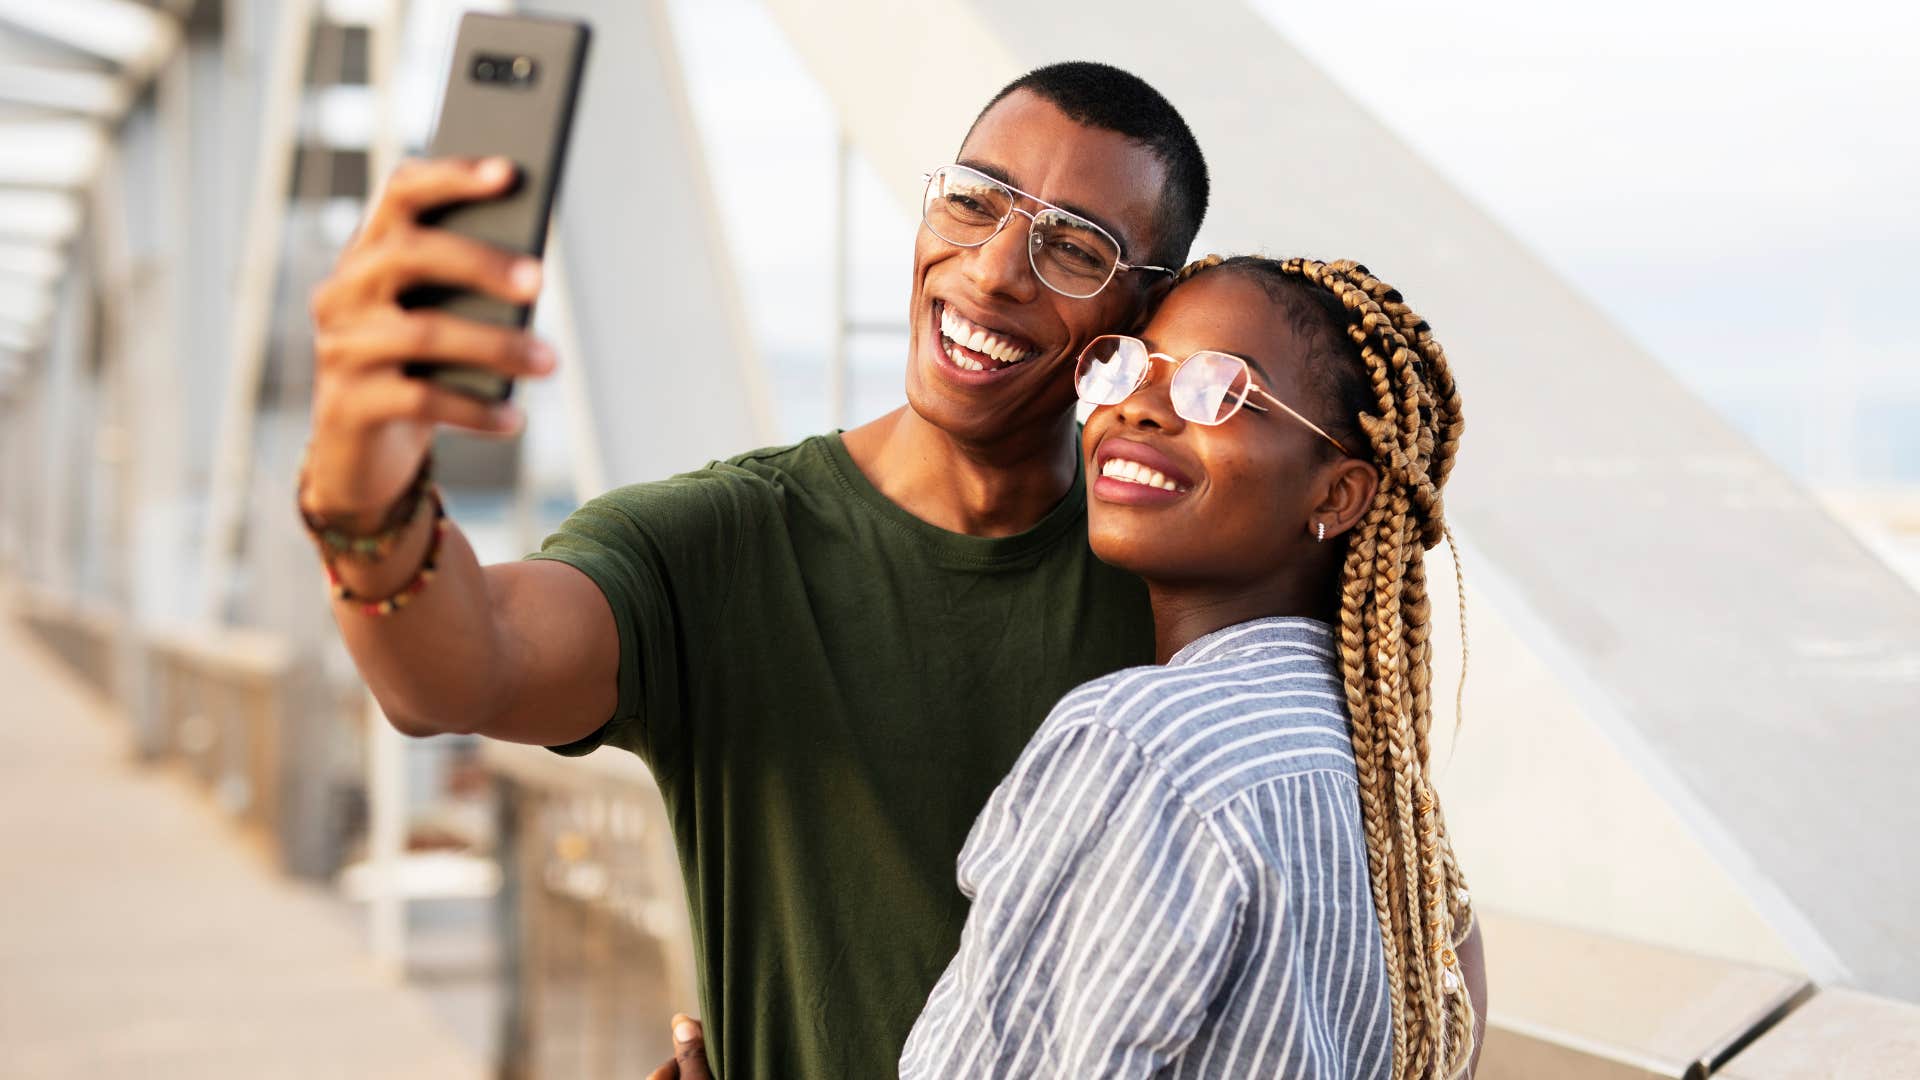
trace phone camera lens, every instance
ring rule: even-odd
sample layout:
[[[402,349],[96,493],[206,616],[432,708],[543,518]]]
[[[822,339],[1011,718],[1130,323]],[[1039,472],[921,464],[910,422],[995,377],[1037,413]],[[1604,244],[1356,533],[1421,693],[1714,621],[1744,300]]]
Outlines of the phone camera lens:
[[[483,59],[477,62],[474,69],[476,77],[483,81],[492,81],[496,73],[496,66],[492,61]]]

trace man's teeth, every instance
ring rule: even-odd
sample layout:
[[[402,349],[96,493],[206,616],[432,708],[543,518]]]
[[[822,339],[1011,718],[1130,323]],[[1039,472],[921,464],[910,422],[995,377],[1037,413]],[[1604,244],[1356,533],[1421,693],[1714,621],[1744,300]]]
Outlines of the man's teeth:
[[[1177,492],[1185,489],[1156,470],[1131,460],[1115,457],[1107,460],[1101,468],[1101,476]]]
[[[946,341],[1008,365],[1022,362],[1030,357],[1031,350],[1022,349],[1002,339],[988,330],[970,322],[942,303],[941,332]],[[985,365],[960,355],[949,349],[948,355],[955,365],[967,370],[985,370]]]

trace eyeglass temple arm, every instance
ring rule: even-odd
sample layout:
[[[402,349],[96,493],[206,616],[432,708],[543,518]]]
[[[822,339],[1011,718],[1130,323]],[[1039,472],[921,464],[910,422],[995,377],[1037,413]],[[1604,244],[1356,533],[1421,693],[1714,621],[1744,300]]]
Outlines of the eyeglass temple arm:
[[[1315,423],[1291,408],[1279,399],[1258,385],[1250,385],[1250,391],[1264,397],[1274,405],[1340,450],[1343,455],[1354,456],[1340,442]],[[1266,408],[1256,403],[1249,397],[1243,403],[1257,411],[1266,412]]]

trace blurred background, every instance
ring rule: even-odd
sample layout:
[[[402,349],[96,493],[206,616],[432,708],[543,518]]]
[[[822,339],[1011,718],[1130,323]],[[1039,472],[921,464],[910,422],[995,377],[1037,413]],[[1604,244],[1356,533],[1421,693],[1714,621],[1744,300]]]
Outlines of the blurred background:
[[[333,631],[315,558],[290,509],[312,378],[307,302],[394,160],[426,145],[460,12],[517,10],[585,17],[596,32],[535,328],[560,348],[560,375],[518,388],[530,424],[509,444],[446,438],[439,450],[450,506],[485,561],[515,559],[593,493],[875,417],[899,403],[919,172],[948,160],[977,108],[1010,77],[1052,59],[1103,59],[1142,73],[1187,113],[1214,167],[1215,209],[1195,249],[1362,258],[1430,317],[1459,371],[1471,426],[1450,499],[1461,542],[1472,659],[1461,718],[1441,709],[1435,747],[1452,828],[1488,929],[1495,1023],[1482,1076],[1920,1076],[1920,818],[1908,794],[1920,719],[1920,364],[1910,333],[1920,184],[1920,19],[1910,7],[1851,0],[1821,6],[1623,3],[1580,9],[1501,2],[1313,7],[1262,2],[1060,4],[639,0],[483,4],[436,0],[0,0],[0,858],[0,1076],[639,1076],[664,1056],[667,1017],[698,1006],[673,848],[646,770],[609,753],[576,761],[473,739],[404,740],[377,716]],[[1437,684],[1451,687],[1466,643],[1439,633]],[[797,182],[823,193],[812,216],[777,195]],[[1459,596],[1436,589],[1436,626],[1454,626]]]

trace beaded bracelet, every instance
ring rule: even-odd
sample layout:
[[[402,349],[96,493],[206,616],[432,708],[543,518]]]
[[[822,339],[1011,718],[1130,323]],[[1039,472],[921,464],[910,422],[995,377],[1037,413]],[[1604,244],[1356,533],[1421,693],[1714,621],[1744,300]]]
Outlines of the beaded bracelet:
[[[296,505],[308,533],[322,549],[323,557],[337,556],[373,564],[386,557],[413,521],[432,484],[433,457],[430,451],[425,457],[406,491],[390,506],[376,530],[368,534],[356,534],[327,521],[298,504],[298,493],[305,490],[306,469],[303,465],[296,493]]]
[[[334,600],[357,605],[364,614],[374,617],[387,616],[410,602],[412,598],[424,590],[436,573],[438,558],[447,528],[447,520],[443,503],[437,488],[429,488],[427,495],[433,507],[433,537],[420,566],[409,580],[385,598],[371,599],[354,594],[343,582],[331,558],[322,558]]]

